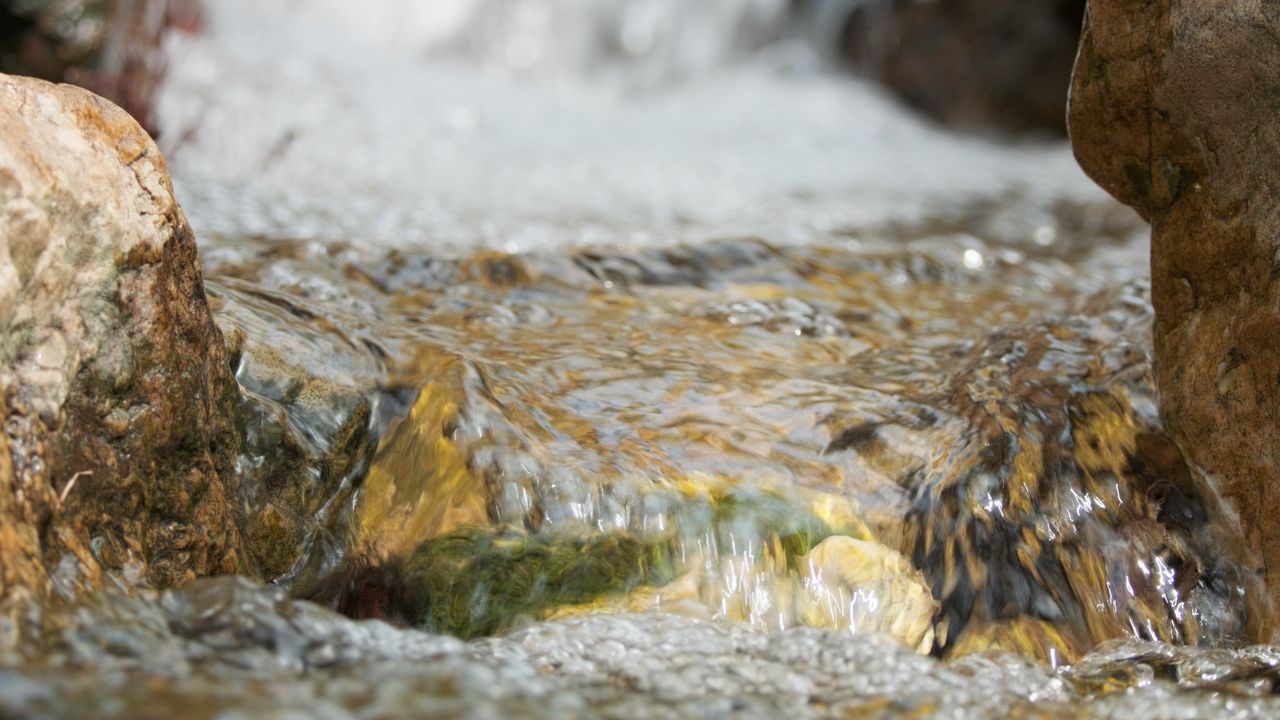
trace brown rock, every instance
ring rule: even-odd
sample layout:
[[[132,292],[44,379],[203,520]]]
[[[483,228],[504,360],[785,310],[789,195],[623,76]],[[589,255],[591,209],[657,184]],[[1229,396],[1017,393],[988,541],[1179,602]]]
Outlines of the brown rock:
[[[1280,4],[1242,0],[1091,0],[1072,85],[1069,122],[1073,144],[1081,165],[1099,184],[1147,218],[1152,226],[1152,272],[1157,376],[1163,420],[1191,463],[1215,485],[1239,518],[1246,542],[1257,554],[1274,607],[1280,592],[1280,349],[1280,129]]]
[[[240,540],[230,500],[238,495],[233,467],[239,443],[232,421],[239,392],[227,365],[222,337],[211,319],[197,262],[195,240],[174,197],[164,162],[153,142],[125,112],[83,89],[0,74],[0,423],[0,600],[24,590],[73,593],[96,585],[102,572],[129,566],[160,586],[198,575],[245,570],[238,561]]]
[[[1065,100],[1080,30],[1084,0],[865,0],[854,4],[843,33],[842,52],[858,68],[887,85],[910,105],[945,124],[968,128],[993,128],[1015,131],[1045,131],[1061,135],[1064,130]]]
[[[95,91],[123,107],[145,126],[150,126],[151,99],[165,68],[160,46],[166,31],[171,28],[192,29],[199,24],[199,0],[0,0],[0,72],[40,77],[47,80],[74,83]]]

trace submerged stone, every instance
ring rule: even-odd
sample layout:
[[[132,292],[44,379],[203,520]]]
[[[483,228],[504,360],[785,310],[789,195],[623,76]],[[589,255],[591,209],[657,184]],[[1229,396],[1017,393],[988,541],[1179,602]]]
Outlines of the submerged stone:
[[[858,633],[882,633],[895,638],[920,652],[928,652],[934,645],[934,622],[939,608],[922,576],[906,557],[882,545],[845,536],[832,536],[820,543],[802,558],[803,581],[797,601],[800,606],[799,617],[804,625],[838,630],[846,628]]]
[[[421,544],[470,528],[583,541],[617,533],[645,544],[674,539],[684,559],[673,580],[527,611],[534,618],[649,608],[738,621],[753,627],[894,625],[889,615],[859,620],[855,612],[922,581],[941,608],[922,603],[906,615],[931,619],[931,628],[895,633],[916,647],[930,632],[941,656],[997,646],[1045,659],[1070,660],[1110,637],[1141,637],[1188,643],[1240,643],[1258,595],[1240,576],[1203,482],[1191,475],[1160,425],[1151,384],[1149,286],[1142,280],[1117,282],[1104,255],[1083,269],[953,238],[933,238],[884,249],[778,248],[748,238],[630,253],[487,255],[465,260],[398,264],[431,268],[418,284],[387,293],[374,264],[336,272],[370,281],[369,301],[379,322],[355,330],[393,341],[387,375],[421,382],[408,414],[390,421],[356,497],[352,529],[354,556],[378,569],[412,556]],[[848,582],[849,604],[828,588],[827,606],[806,597],[807,554],[833,535],[869,541],[910,559],[920,574],[883,572],[903,582],[873,590]],[[706,308],[740,306],[776,312],[802,303],[842,332],[808,334],[794,324],[739,322]],[[396,573],[356,584],[345,607],[355,615],[378,615]],[[337,313],[350,301],[319,299],[313,309]],[[958,296],[975,311],[956,312]]]
[[[755,563],[738,559],[724,559],[718,564],[684,546],[681,550],[684,574],[664,586],[643,586],[623,596],[604,597],[581,605],[562,606],[547,613],[545,619],[559,619],[592,614],[655,611],[694,618],[728,620],[766,632],[806,627],[864,635],[887,636],[920,653],[928,653],[933,647],[938,606],[922,576],[905,556],[876,542],[832,534],[805,554]]]
[[[647,609],[674,601],[701,604],[692,614],[711,617],[715,605],[734,619],[770,627],[804,624],[846,627],[857,624],[847,607],[819,611],[818,604],[849,601],[820,591],[801,608],[804,580],[823,566],[843,579],[831,588],[832,593],[873,589],[873,580],[907,570],[876,554],[881,551],[907,563],[889,549],[867,542],[838,552],[830,542],[838,537],[855,544],[868,537],[868,531],[845,504],[800,493],[790,500],[777,494],[719,488],[709,485],[684,487],[686,505],[668,529],[651,532],[552,527],[534,533],[509,526],[462,525],[429,538],[403,557],[376,559],[376,552],[391,543],[371,534],[345,567],[307,593],[354,616],[391,618],[432,631],[471,637],[503,632],[522,620],[597,612]],[[742,584],[724,583],[728,567],[788,597],[783,604],[751,595]],[[861,566],[868,575],[851,581],[848,568]],[[920,633],[897,633],[915,645],[922,639]]]
[[[617,532],[580,539],[493,532],[470,528],[425,542],[405,563],[403,611],[412,624],[428,631],[453,634],[466,638],[495,633],[521,618],[534,618],[559,605],[584,603],[603,595],[624,593],[641,584],[663,585],[674,577],[677,562],[676,545],[669,541],[647,543]]]
[[[964,419],[963,442],[945,451],[944,459],[910,479],[914,504],[907,514],[906,546],[942,605],[936,652],[952,655],[992,646],[1046,660],[1073,661],[1103,640],[1127,636],[1192,644],[1237,644],[1247,640],[1261,594],[1229,543],[1231,528],[1213,513],[1213,489],[1190,473],[1155,416],[1146,349],[1139,343],[1149,321],[1149,314],[1136,302],[1129,312],[1112,312],[1102,324],[1084,320],[1094,311],[1001,331],[974,348],[952,380],[944,402]],[[1123,307],[1123,299],[1108,293],[1089,302]]]
[[[305,300],[257,288],[247,293],[244,285],[225,278],[209,283],[215,320],[227,336],[231,363],[242,393],[236,421],[245,436],[237,466],[241,477],[245,534],[255,568],[263,577],[287,582],[292,586],[306,586],[330,561],[330,556],[347,552],[350,497],[365,475],[378,435],[378,410],[390,393],[380,392],[386,375],[377,356],[324,318],[307,311]]]

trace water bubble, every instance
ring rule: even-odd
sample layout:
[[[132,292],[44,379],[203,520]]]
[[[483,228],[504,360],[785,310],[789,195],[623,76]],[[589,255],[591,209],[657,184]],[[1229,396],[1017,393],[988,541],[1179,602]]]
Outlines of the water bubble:
[[[1037,246],[1046,247],[1052,245],[1057,238],[1057,232],[1055,228],[1045,225],[1037,228],[1033,234],[1033,240]]]
[[[974,270],[983,268],[984,263],[984,259],[982,254],[978,251],[974,249],[966,249],[963,254],[963,263],[965,267]]]

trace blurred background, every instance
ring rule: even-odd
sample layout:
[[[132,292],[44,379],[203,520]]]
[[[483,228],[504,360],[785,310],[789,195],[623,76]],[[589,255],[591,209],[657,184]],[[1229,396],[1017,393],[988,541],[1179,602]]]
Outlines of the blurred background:
[[[380,46],[422,53],[455,52],[510,70],[607,74],[628,71],[633,82],[652,85],[705,70],[773,45],[809,52],[814,61],[881,81],[906,104],[944,123],[970,129],[987,128],[1062,134],[1065,92],[1086,0],[707,0],[695,3],[666,0],[441,0],[425,3],[400,0],[354,3],[333,0],[289,0],[263,3],[289,12],[338,20],[348,31]],[[149,120],[153,95],[165,69],[164,34],[171,30],[199,34],[202,26],[201,0],[3,0],[0,4],[0,70],[87,86],[131,109],[140,119]]]
[[[806,243],[838,236],[921,235],[921,228],[968,232],[988,240],[1047,247],[1066,225],[1109,216],[1097,210],[1104,197],[1079,172],[1066,146],[1063,109],[1085,0],[386,0],[356,3],[335,0],[0,0],[0,70],[84,85],[124,106],[157,137],[168,158],[184,205],[201,235],[262,235],[390,247],[424,246],[441,253],[608,244],[631,246],[748,234],[781,243]]]

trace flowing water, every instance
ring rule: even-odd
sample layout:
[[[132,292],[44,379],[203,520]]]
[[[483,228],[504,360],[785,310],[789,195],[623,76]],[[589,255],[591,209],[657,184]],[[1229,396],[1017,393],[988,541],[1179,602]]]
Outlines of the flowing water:
[[[1268,717],[1277,712],[1280,652],[1248,646],[1260,593],[1246,581],[1214,497],[1185,466],[1158,421],[1151,382],[1145,228],[1082,177],[1062,143],[958,137],[915,119],[873,89],[828,68],[822,19],[842,3],[817,3],[801,18],[782,0],[447,1],[438,3],[232,2],[212,7],[204,35],[173,41],[173,69],[158,112],[179,195],[200,237],[207,288],[243,387],[247,536],[267,587],[224,577],[161,593],[136,586],[136,565],[107,557],[121,588],[87,601],[54,605],[3,631],[0,710],[33,717],[780,716]]]

